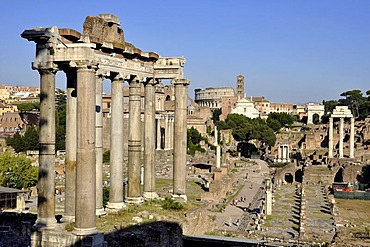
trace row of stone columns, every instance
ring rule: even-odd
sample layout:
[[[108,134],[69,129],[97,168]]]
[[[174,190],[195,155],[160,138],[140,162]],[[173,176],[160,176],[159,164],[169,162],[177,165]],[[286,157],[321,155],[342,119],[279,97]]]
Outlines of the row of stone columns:
[[[65,170],[66,174],[65,201],[65,212],[62,220],[69,221],[75,221],[75,235],[90,235],[96,233],[95,214],[103,209],[102,198],[103,194],[102,187],[103,178],[102,159],[102,83],[104,76],[97,71],[97,66],[87,60],[79,63],[74,63],[65,70],[67,77],[67,112],[66,151]],[[155,80],[140,80],[136,77],[125,78],[117,73],[111,73],[112,87],[111,122],[110,197],[108,207],[119,209],[124,207],[123,196],[123,81],[128,79],[130,90],[130,99],[128,177],[128,201],[135,202],[141,202],[140,178],[141,166],[140,160],[141,146],[141,82],[145,87],[145,113],[144,124],[145,128],[144,183],[144,196],[150,198],[156,197],[155,188],[155,111],[154,107],[155,91]],[[40,144],[38,198],[38,218],[34,227],[43,228],[54,228],[55,222],[55,85],[55,75],[59,68],[53,62],[35,64],[34,68],[40,72]],[[173,181],[174,185],[173,195],[186,198],[186,118],[187,108],[186,104],[188,80],[182,79],[177,79],[173,82],[175,86],[174,169]]]
[[[344,144],[343,146],[344,132],[344,117],[338,117],[340,118],[339,129],[339,158],[343,158],[344,156],[343,150]],[[333,158],[333,146],[334,148],[333,142],[334,138],[333,127],[333,117],[330,117],[329,122],[329,141],[328,148],[329,146],[328,156],[329,158]],[[349,158],[354,158],[354,119],[355,118],[351,117],[350,128],[350,149]]]

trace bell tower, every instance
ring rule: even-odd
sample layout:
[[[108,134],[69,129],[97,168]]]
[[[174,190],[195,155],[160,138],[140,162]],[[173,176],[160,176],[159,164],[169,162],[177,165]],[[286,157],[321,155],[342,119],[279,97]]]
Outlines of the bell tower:
[[[236,97],[237,95],[239,99],[242,98],[244,98],[244,77],[243,75],[239,75],[237,76],[236,89]]]

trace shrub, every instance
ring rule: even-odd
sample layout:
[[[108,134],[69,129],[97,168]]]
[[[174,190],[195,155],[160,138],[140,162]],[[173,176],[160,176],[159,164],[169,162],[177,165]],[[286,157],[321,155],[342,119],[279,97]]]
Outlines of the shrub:
[[[167,196],[166,198],[165,196],[165,200],[162,203],[162,208],[168,210],[173,210],[178,211],[183,209],[183,205],[179,202],[174,201],[173,199]]]

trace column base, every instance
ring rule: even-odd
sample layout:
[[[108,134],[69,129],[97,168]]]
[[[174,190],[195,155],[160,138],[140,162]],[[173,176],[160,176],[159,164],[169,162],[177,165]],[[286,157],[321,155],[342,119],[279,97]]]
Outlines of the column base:
[[[48,230],[52,230],[58,227],[58,225],[56,220],[53,216],[53,218],[37,218],[37,219],[34,226],[33,227],[34,230],[39,231]]]
[[[75,222],[75,216],[67,216],[63,215],[61,221],[63,223],[71,223]]]
[[[187,201],[187,196],[185,195],[178,195],[172,194],[171,197],[174,201],[182,202],[186,203]]]
[[[128,204],[140,204],[144,202],[144,201],[143,197],[127,197],[126,202]]]
[[[109,202],[108,201],[106,208],[106,212],[111,213],[116,213],[121,210],[126,208],[127,207],[124,202],[113,203]]]
[[[106,215],[108,213],[103,209],[105,208],[98,208],[100,209],[96,209],[96,216]]]
[[[143,197],[145,201],[159,198],[159,195],[155,192],[143,192]]]
[[[85,236],[94,235],[98,233],[98,232],[96,228],[97,227],[89,228],[79,228],[75,227],[75,229],[71,232],[75,235],[78,236]]]
[[[71,246],[92,247],[103,247],[108,245],[104,240],[104,233],[98,233],[93,235],[83,236],[77,236],[69,232],[59,230],[57,231],[36,231],[32,233],[31,238],[31,247],[46,247],[50,246],[59,247]]]

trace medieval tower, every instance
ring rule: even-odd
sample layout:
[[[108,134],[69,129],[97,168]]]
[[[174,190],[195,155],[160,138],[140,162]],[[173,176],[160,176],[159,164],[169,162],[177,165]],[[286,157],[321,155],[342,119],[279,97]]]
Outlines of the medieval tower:
[[[236,95],[239,99],[244,97],[244,77],[243,75],[239,75],[237,76],[236,89]]]

